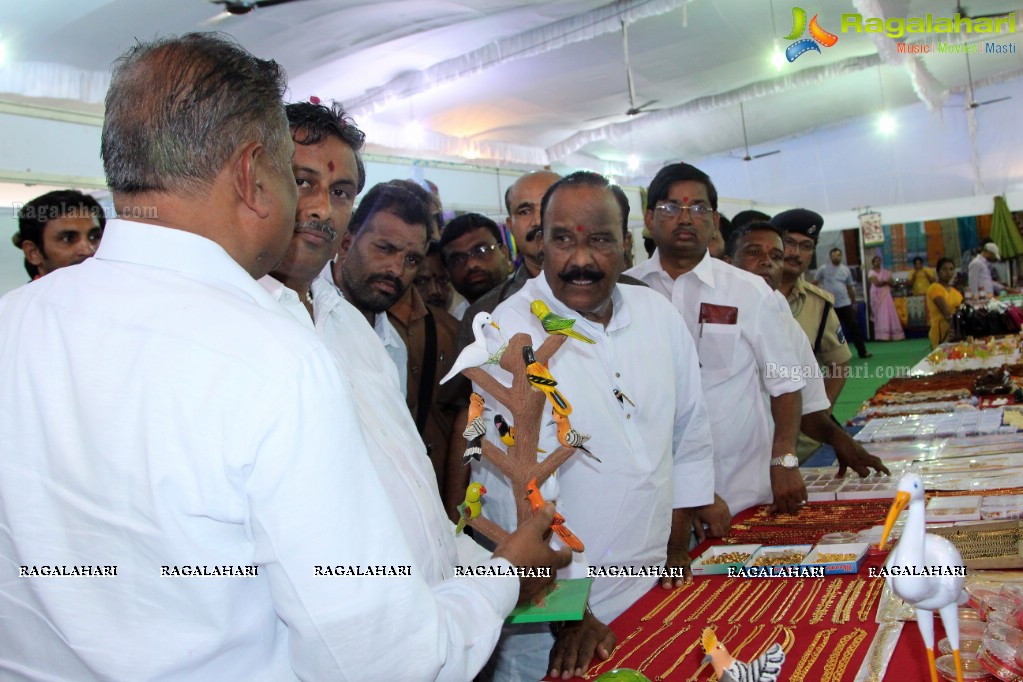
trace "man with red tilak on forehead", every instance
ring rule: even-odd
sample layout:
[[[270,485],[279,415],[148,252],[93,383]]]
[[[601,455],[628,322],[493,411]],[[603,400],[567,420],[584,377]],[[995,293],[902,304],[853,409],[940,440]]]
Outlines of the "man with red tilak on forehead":
[[[694,345],[680,316],[665,299],[647,287],[623,285],[617,280],[624,267],[624,237],[630,204],[621,189],[596,173],[579,172],[559,180],[548,189],[541,202],[544,258],[542,272],[494,310],[506,338],[523,331],[536,349],[548,335],[530,308],[533,300],[541,300],[557,315],[575,320],[574,330],[595,341],[591,344],[570,338],[549,361],[549,369],[572,408],[570,426],[592,437],[585,445],[601,462],[577,453],[540,489],[545,500],[557,500],[558,508],[586,548],[558,578],[585,577],[587,565],[597,570],[584,619],[555,628],[554,637],[546,626],[507,626],[494,657],[483,672],[491,680],[539,680],[545,673],[566,678],[582,674],[593,661],[608,658],[617,642],[606,625],[659,582],[658,578],[610,577],[611,567],[677,568],[688,574],[689,509],[712,502],[713,478],[712,445]],[[508,528],[515,524],[515,501],[505,478],[487,460],[473,464],[472,478],[487,487],[487,516]],[[557,428],[545,413],[538,447],[552,454],[559,445]],[[502,407],[484,393],[487,424]],[[493,353],[504,341],[498,331],[487,330],[488,347]],[[493,364],[485,368],[506,385],[512,380],[506,371]],[[680,588],[687,577],[660,578],[663,588]],[[488,429],[486,436],[503,449],[497,430]]]
[[[773,502],[779,512],[794,512],[807,496],[795,455],[800,420],[803,379],[777,369],[799,366],[799,359],[780,321],[783,310],[762,279],[711,257],[707,249],[712,235],[718,228],[717,193],[708,175],[688,164],[678,163],[661,168],[649,187],[645,223],[658,247],[652,258],[629,272],[669,299],[681,314],[698,348],[704,394],[710,416],[714,446],[716,493],[715,504],[697,514],[713,536],[727,534],[731,516],[755,505]],[[763,396],[768,393],[773,432]],[[699,537],[704,531],[701,522],[696,529]]]

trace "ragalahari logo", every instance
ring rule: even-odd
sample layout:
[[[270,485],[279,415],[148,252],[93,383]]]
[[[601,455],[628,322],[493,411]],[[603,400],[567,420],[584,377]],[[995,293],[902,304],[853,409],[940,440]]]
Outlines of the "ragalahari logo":
[[[793,62],[801,55],[811,50],[821,52],[819,45],[826,47],[833,47],[837,42],[839,37],[823,29],[818,23],[818,15],[814,15],[807,27],[807,14],[805,10],[799,7],[792,7],[792,31],[783,38],[787,40],[796,40],[785,50],[785,56],[789,62]],[[808,30],[811,38],[800,38]]]

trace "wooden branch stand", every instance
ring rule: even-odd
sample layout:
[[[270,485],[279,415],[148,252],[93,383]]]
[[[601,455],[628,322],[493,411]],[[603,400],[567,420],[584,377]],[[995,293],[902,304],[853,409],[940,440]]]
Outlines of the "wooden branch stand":
[[[480,367],[468,368],[461,373],[484,390],[510,414],[508,421],[515,427],[515,445],[509,446],[507,455],[487,439],[482,439],[482,453],[510,482],[517,509],[517,524],[521,524],[532,516],[531,506],[526,497],[527,484],[533,479],[540,485],[559,467],[575,453],[576,448],[561,445],[541,462],[537,462],[537,448],[540,430],[550,412],[549,401],[544,393],[530,384],[526,375],[526,366],[522,352],[523,347],[532,344],[528,334],[519,333],[512,336],[499,364],[513,376],[512,387],[507,387]],[[496,543],[502,542],[510,533],[482,515],[467,522]],[[535,352],[536,360],[545,365],[569,338],[561,335],[549,335]]]

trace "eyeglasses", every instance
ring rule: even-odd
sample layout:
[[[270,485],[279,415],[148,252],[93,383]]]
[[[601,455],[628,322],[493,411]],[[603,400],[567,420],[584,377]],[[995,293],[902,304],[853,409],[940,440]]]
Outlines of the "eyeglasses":
[[[499,246],[497,243],[492,244],[482,245],[474,247],[466,252],[457,252],[449,255],[446,259],[447,265],[452,268],[461,268],[465,266],[469,260],[484,261],[492,257],[493,253]]]
[[[666,217],[676,217],[680,215],[683,210],[688,210],[692,219],[707,217],[714,213],[714,209],[709,206],[701,204],[691,205],[683,205],[673,202],[664,202],[656,205],[655,211]]]
[[[793,248],[806,253],[812,253],[815,249],[815,244],[812,240],[802,241],[798,241],[790,237],[788,237],[783,240],[784,247],[789,248]]]

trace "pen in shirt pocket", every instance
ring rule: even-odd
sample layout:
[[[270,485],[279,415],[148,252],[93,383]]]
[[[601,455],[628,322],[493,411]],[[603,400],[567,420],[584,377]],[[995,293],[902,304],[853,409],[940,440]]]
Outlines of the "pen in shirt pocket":
[[[635,408],[635,403],[617,387],[613,389],[613,394],[620,404],[624,407],[624,402],[628,401],[627,402]]]

